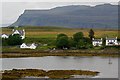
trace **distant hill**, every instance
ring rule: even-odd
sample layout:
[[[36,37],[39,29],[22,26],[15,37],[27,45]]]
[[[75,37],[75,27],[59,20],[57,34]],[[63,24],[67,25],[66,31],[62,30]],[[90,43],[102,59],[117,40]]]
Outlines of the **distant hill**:
[[[46,10],[25,10],[23,14],[21,14],[16,22],[9,26],[60,26],[74,28],[117,28],[118,26],[118,6],[116,5],[107,4],[103,4],[101,5],[97,5],[94,7],[82,5],[72,5],[68,6],[58,7],[52,9]]]

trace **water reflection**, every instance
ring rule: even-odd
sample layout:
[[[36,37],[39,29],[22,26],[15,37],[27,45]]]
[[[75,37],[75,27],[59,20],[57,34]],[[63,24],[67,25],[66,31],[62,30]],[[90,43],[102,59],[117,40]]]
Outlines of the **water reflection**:
[[[100,78],[117,78],[118,76],[118,58],[111,58],[112,64],[108,64],[109,58],[110,57],[69,57],[59,56],[61,57],[55,56],[49,56],[47,57],[37,57],[21,58],[3,58],[2,60],[3,70],[16,68],[19,69],[23,68],[24,69],[29,68],[36,69],[53,70],[72,70],[70,69],[75,70],[89,70],[98,71],[100,72],[99,77]]]

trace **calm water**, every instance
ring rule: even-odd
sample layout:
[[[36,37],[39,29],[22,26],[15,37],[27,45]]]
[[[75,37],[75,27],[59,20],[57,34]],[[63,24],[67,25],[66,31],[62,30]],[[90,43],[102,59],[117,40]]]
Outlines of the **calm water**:
[[[6,70],[15,68],[16,69],[24,68],[22,69],[30,68],[37,69],[52,70],[50,69],[55,70],[55,69],[60,70],[69,70],[73,69],[74,71],[74,69],[79,70],[89,70],[98,71],[101,73],[95,77],[104,78],[118,78],[118,58],[110,58],[110,59],[112,63],[113,64],[108,64],[109,60],[109,58],[99,57],[61,57],[53,56],[50,56],[46,57],[37,57],[21,58],[6,58],[0,59],[0,63],[2,60],[2,70]]]

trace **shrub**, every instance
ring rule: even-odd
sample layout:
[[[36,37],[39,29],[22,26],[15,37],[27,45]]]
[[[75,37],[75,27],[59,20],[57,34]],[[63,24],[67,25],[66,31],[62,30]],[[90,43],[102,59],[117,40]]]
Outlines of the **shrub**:
[[[15,35],[10,35],[7,42],[8,42],[8,45],[12,46],[17,45],[21,45],[23,42],[23,40],[22,40],[20,35],[18,34],[13,34]]]

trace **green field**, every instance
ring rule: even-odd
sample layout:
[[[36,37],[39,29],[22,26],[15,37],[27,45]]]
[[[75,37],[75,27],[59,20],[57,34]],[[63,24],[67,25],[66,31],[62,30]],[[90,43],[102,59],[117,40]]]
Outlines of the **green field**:
[[[25,29],[26,35],[26,37],[25,42],[29,43],[33,42],[38,43],[46,43],[48,44],[54,42],[55,39],[58,34],[63,33],[69,36],[70,37],[72,37],[74,33],[75,34],[77,32],[83,32],[84,36],[87,37],[88,37],[88,34],[90,33],[88,33],[90,29],[86,28],[88,29],[80,28],[70,28],[56,27],[19,27],[21,28],[16,28],[21,30],[24,29]],[[107,37],[116,38],[114,37],[118,36],[118,30],[111,30],[105,29],[107,30],[103,29],[93,29],[95,33],[95,37],[98,38],[104,37],[109,36]],[[2,28],[2,33],[11,34],[12,32],[12,28]]]

